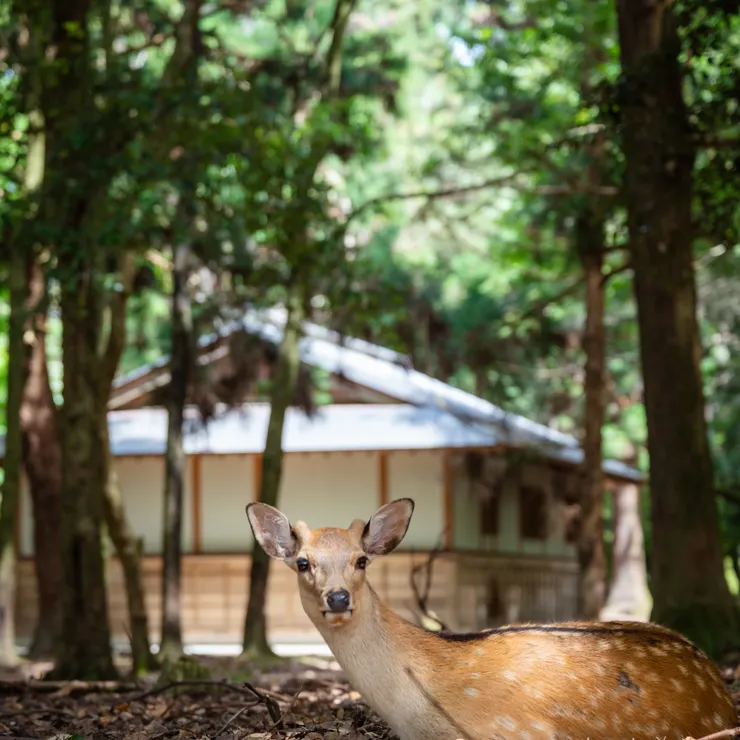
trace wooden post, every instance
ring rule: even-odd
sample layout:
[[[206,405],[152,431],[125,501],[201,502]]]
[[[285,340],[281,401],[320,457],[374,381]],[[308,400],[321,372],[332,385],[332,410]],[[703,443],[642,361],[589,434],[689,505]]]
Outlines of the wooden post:
[[[388,452],[384,450],[378,453],[378,487],[379,507],[389,503],[389,490],[388,467]]]
[[[443,486],[444,508],[444,545],[445,549],[449,550],[453,549],[454,543],[454,503],[453,470],[451,453],[445,450],[443,460]]]
[[[260,500],[260,494],[262,474],[262,468],[263,458],[262,454],[258,453],[253,456],[253,483],[254,487],[253,498],[255,502]]]
[[[198,453],[192,456],[192,466],[191,470],[192,480],[192,506],[193,528],[193,553],[197,554],[201,552],[202,525],[202,498],[201,457]]]

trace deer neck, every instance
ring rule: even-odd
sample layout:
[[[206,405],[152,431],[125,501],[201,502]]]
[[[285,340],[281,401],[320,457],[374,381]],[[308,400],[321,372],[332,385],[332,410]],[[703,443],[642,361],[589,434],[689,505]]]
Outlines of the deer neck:
[[[357,614],[352,623],[334,629],[321,620],[316,625],[353,687],[372,708],[392,727],[402,740],[424,737],[433,738],[440,737],[440,719],[421,686],[426,686],[432,671],[433,657],[428,650],[416,648],[428,643],[424,631],[408,622],[384,604],[369,584],[365,584]],[[408,675],[409,669],[415,678]]]

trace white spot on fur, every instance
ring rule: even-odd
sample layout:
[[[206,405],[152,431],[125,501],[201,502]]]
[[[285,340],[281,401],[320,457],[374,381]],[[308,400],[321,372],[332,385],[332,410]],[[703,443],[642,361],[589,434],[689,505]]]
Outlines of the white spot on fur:
[[[520,736],[521,740],[531,740],[531,736],[529,732],[525,730],[520,731]]]
[[[464,693],[469,696],[474,697],[478,697],[479,693],[476,689],[468,687],[464,689]]]
[[[684,690],[684,684],[676,679],[677,678],[671,678],[670,681],[672,685],[676,690],[676,691],[681,692]]]
[[[516,673],[510,670],[505,670],[503,673],[503,677],[507,680],[512,681],[516,680]]]
[[[512,718],[507,716],[497,718],[498,725],[505,729],[510,730],[516,730],[516,724]]]
[[[679,664],[678,667],[679,671],[684,675],[688,675],[689,671],[687,667],[683,664]]]
[[[721,728],[723,724],[723,722],[722,718],[719,713],[715,712],[713,716],[714,721],[715,725],[719,728]]]
[[[475,653],[475,655],[479,656],[483,656],[484,654],[484,653],[483,649],[479,648],[476,648]]]
[[[472,673],[470,677],[474,679],[476,679],[480,678],[480,673]]]

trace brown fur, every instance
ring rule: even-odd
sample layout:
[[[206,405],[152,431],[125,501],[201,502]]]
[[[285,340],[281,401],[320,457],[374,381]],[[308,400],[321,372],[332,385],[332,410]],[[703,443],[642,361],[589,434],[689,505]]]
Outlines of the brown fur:
[[[453,740],[465,736],[470,740],[670,740],[707,735],[737,725],[737,713],[716,666],[688,640],[658,625],[623,622],[514,625],[469,635],[437,635],[413,626],[383,604],[356,563],[361,555],[389,553],[403,538],[414,507],[405,500],[385,505],[366,526],[358,519],[347,529],[309,529],[303,522],[292,525],[296,538],[294,551],[284,560],[292,569],[300,556],[311,562],[311,573],[298,573],[299,592],[305,610],[362,696],[389,724],[402,740]],[[274,510],[247,510],[257,540],[271,548],[262,525],[290,526],[286,517],[277,521]],[[338,587],[351,592],[351,615],[326,615],[325,594]],[[441,713],[430,696],[445,709]]]

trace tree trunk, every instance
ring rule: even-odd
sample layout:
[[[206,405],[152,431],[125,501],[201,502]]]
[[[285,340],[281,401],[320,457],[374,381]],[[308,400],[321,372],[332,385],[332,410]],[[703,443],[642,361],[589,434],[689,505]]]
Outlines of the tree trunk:
[[[18,660],[15,643],[15,593],[16,587],[15,568],[15,525],[19,503],[22,466],[22,439],[20,417],[26,368],[26,347],[24,341],[24,328],[26,308],[27,283],[25,250],[12,243],[10,251],[9,274],[10,302],[6,414],[6,429],[4,461],[4,478],[1,491],[0,510],[0,665],[9,666],[15,665]]]
[[[682,94],[681,47],[671,5],[643,0],[617,0],[622,69],[625,80],[621,98],[623,149],[626,160],[625,191],[642,363],[651,478],[653,619],[683,632],[715,656],[738,642],[738,613],[725,579],[707,428],[700,361],[701,347],[696,313],[697,303],[692,248],[692,184],[694,160],[687,113]]]
[[[163,660],[176,660],[183,652],[181,621],[181,575],[183,500],[185,471],[185,456],[183,446],[183,428],[184,412],[192,362],[192,315],[187,283],[189,275],[190,246],[183,244],[176,248],[173,257],[172,332],[172,346],[170,364],[170,382],[167,400],[168,422],[164,499],[163,528],[162,621],[160,655]]]
[[[105,520],[109,535],[114,544],[123,570],[127,599],[131,634],[132,668],[133,675],[140,675],[156,667],[149,639],[149,627],[142,576],[140,550],[136,534],[126,518],[117,473],[111,456],[106,427],[106,446],[108,453],[108,481],[105,494]]]
[[[270,401],[270,414],[263,456],[259,501],[277,507],[282,471],[283,455],[282,440],[285,417],[296,385],[300,364],[299,343],[304,312],[303,294],[298,286],[292,286],[286,302],[287,312],[283,338],[271,386]],[[265,611],[269,566],[269,558],[255,541],[252,551],[248,602],[243,643],[243,656],[272,655],[267,638]]]
[[[101,303],[95,267],[91,262],[65,255],[65,277],[62,284],[61,308],[62,316],[64,401],[61,414],[60,436],[62,449],[62,560],[65,583],[62,601],[62,638],[58,646],[58,662],[52,674],[55,678],[91,680],[115,678],[117,674],[112,658],[103,551],[102,531],[104,515],[104,494],[108,479],[108,453],[104,428],[107,423],[107,396],[99,354],[101,343]]]
[[[38,617],[30,653],[32,659],[47,659],[53,656],[61,628],[60,600],[63,583],[61,560],[61,533],[59,525],[61,514],[61,450],[56,425],[56,411],[49,379],[46,350],[46,308],[42,304],[46,287],[43,269],[35,259],[31,266],[30,289],[30,304],[38,307],[33,317],[33,341],[21,413],[21,422],[23,434],[25,471],[28,479],[33,512],[34,565],[38,600]]]
[[[577,546],[579,563],[578,609],[582,619],[597,619],[605,600],[606,570],[603,537],[604,481],[602,466],[602,431],[605,413],[605,344],[603,263],[604,221],[587,208],[580,214],[576,226],[576,246],[585,275],[586,289],[586,322],[584,334],[585,364],[584,394],[585,398],[584,455],[580,483],[580,517]]]
[[[622,484],[617,487],[613,494],[614,508],[614,540],[612,548],[612,578],[607,601],[599,616],[603,620],[620,620],[647,621],[650,617],[651,599],[648,587],[643,533],[640,512],[640,497],[638,485],[632,484]]]

